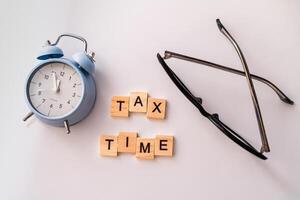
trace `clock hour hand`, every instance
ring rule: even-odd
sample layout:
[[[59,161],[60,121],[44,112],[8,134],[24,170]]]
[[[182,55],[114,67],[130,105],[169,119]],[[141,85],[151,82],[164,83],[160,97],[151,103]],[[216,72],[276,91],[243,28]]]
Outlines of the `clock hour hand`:
[[[57,79],[56,86],[56,91],[54,92],[58,93],[60,90],[60,85],[61,81]]]
[[[57,82],[56,73],[52,72],[53,82],[53,91],[57,92],[55,91],[57,91]]]

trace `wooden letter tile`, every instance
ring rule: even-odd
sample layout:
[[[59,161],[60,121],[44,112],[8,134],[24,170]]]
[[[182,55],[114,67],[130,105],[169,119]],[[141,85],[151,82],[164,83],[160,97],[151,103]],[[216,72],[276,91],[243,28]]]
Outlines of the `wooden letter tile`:
[[[130,95],[130,102],[129,111],[132,112],[147,112],[147,99],[148,97],[147,92],[131,92]]]
[[[118,152],[125,152],[134,153],[136,152],[136,148],[137,134],[136,132],[120,132],[118,136]]]
[[[160,156],[170,156],[170,158],[173,154],[173,136],[165,135],[156,135],[155,140],[155,155]]]
[[[137,158],[150,160],[154,159],[155,140],[156,139],[144,138],[138,137],[137,139],[136,148],[136,156]]]
[[[117,156],[117,136],[101,135],[100,138],[100,155],[103,156]]]
[[[148,118],[157,119],[163,119],[165,118],[166,108],[166,101],[165,99],[149,98],[148,101],[148,105],[147,116]]]
[[[111,100],[111,105],[110,110],[111,116],[116,117],[128,117],[129,113],[129,96],[113,96]]]

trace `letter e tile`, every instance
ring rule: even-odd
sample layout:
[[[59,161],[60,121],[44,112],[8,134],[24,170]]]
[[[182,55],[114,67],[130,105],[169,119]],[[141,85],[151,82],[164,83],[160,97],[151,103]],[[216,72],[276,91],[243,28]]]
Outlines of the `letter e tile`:
[[[156,135],[155,140],[155,155],[160,156],[170,156],[170,158],[173,154],[173,136],[167,135]]]

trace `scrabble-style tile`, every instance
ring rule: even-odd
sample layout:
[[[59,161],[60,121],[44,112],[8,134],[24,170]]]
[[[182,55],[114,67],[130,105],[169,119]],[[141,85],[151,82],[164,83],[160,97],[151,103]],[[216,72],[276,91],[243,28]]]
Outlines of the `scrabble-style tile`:
[[[156,135],[155,140],[155,156],[170,156],[170,158],[173,154],[173,136],[167,135]]]
[[[117,136],[107,135],[102,135],[99,137],[100,143],[100,155],[103,156],[113,156],[113,157],[117,156],[117,151],[118,145]]]
[[[156,119],[163,119],[165,118],[166,108],[166,100],[164,99],[152,98],[148,98],[148,105],[147,114],[147,118]]]
[[[143,159],[150,160],[154,159],[155,143],[155,139],[146,138],[140,137],[137,138],[136,149],[136,157],[140,159]]]
[[[111,116],[116,117],[128,117],[129,113],[129,96],[113,96],[111,100],[111,105],[110,110]]]
[[[118,136],[118,152],[136,153],[136,149],[137,133],[136,132],[120,132]]]
[[[132,112],[147,112],[147,102],[148,96],[147,92],[131,92],[130,95],[130,100],[129,111]]]

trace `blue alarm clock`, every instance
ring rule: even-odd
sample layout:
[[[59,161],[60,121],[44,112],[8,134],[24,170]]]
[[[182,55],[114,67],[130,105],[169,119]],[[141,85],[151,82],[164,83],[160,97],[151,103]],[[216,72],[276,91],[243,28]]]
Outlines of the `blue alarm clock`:
[[[39,62],[29,75],[26,81],[25,94],[26,102],[31,112],[26,115],[23,120],[24,121],[34,115],[43,122],[55,126],[61,126],[66,128],[67,133],[70,133],[70,126],[84,119],[90,112],[96,100],[96,87],[93,75],[95,68],[94,53],[88,54],[87,51],[87,41],[82,37],[72,34],[61,34],[52,45],[49,40],[37,58]],[[69,37],[80,40],[84,43],[84,51],[75,54],[70,58],[63,57],[64,55],[62,50],[57,45],[62,37]]]

